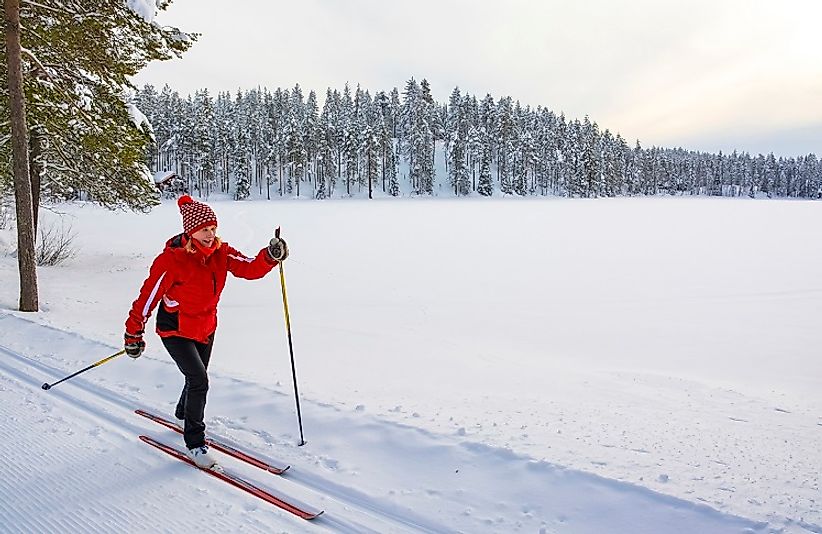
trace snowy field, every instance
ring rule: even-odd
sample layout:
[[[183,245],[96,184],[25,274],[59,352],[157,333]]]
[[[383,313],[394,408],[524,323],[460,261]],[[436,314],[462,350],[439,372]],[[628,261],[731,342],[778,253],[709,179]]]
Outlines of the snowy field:
[[[424,200],[236,202],[212,200],[224,241],[249,254],[258,252],[278,224],[291,247],[286,273],[306,444],[300,446],[277,272],[259,281],[229,280],[221,302],[206,418],[209,432],[292,466],[282,477],[222,461],[257,482],[326,511],[309,523],[203,474],[138,441],[138,433],[183,445],[176,435],[131,413],[139,407],[169,416],[183,380],[152,331],[145,356],[134,362],[124,356],[44,393],[40,387],[120,349],[126,313],[154,257],[181,227],[177,206],[170,200],[148,215],[109,212],[93,206],[61,206],[41,216],[46,222],[61,219],[77,233],[78,256],[60,266],[39,269],[41,313],[17,313],[18,284],[16,259],[8,255],[11,233],[0,233],[0,439],[4,465],[0,483],[0,532],[247,532],[822,533],[822,361],[818,348],[822,292],[822,203],[743,199],[642,198],[586,200]]]

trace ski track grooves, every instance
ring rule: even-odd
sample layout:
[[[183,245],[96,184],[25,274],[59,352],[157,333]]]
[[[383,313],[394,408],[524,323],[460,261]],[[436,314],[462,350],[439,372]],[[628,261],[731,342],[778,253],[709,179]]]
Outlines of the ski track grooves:
[[[121,432],[112,432],[103,440],[98,438],[101,418],[81,407],[73,406],[64,397],[57,400],[63,405],[57,414],[50,404],[39,399],[36,392],[26,393],[23,402],[0,402],[0,411],[12,421],[21,421],[33,417],[50,421],[48,431],[73,436],[82,427],[87,433],[78,445],[74,439],[60,441],[49,438],[50,443],[59,443],[58,447],[44,449],[32,433],[16,433],[13,425],[0,426],[0,440],[4,445],[4,476],[0,478],[2,493],[10,497],[0,502],[0,515],[10,520],[1,528],[5,532],[36,533],[67,532],[108,532],[120,530],[131,525],[139,525],[147,531],[183,531],[188,527],[185,523],[142,506],[131,509],[110,505],[106,497],[117,493],[122,483],[116,476],[125,472],[135,475],[129,479],[133,485],[148,485],[148,478],[138,474],[152,471],[138,459],[132,458],[119,462],[111,457],[105,461],[117,462],[117,473],[96,473],[94,478],[88,476],[94,467],[90,458],[115,454],[129,446],[130,440]],[[0,395],[16,394],[4,386],[11,382],[30,383],[34,380],[19,371],[1,363]],[[59,498],[63,506],[62,511],[54,512],[41,504],[44,491]],[[209,526],[212,532],[226,531],[231,525],[225,518],[215,517]],[[17,466],[30,464],[31,460],[24,457],[35,453],[41,468],[35,473]],[[73,509],[70,515],[62,513],[67,507]],[[70,416],[70,421],[63,418],[64,414]]]
[[[7,477],[0,477],[0,487],[6,484],[12,486],[3,493],[20,495],[20,501],[0,503],[0,515],[20,519],[10,528],[23,527],[19,532],[93,531],[106,532],[112,529],[111,517],[118,517],[117,524],[148,526],[162,517],[159,529],[165,531],[186,531],[191,525],[174,522],[173,518],[141,508],[139,514],[133,510],[109,509],[101,498],[117,488],[85,489],[93,495],[84,503],[82,497],[72,493],[77,487],[76,480],[88,480],[82,461],[88,459],[88,450],[60,450],[46,456],[55,464],[66,465],[65,470],[59,471],[60,479],[50,478],[48,491],[61,495],[70,495],[82,512],[82,523],[76,523],[65,517],[51,518],[39,509],[37,493],[43,493],[27,475],[14,465],[26,463],[21,458],[29,450],[37,450],[31,443],[20,443],[0,426],[0,442],[11,445],[6,448],[22,452],[4,459],[7,468],[14,469]],[[132,412],[139,407],[149,412],[157,411],[78,377],[72,380],[75,386],[82,384],[82,395],[75,396],[57,388],[42,393],[38,378],[0,359],[0,371],[12,379],[29,385],[36,391],[26,397],[26,406],[38,405],[40,411],[47,415],[51,408],[35,396],[45,394],[81,414],[86,421],[92,421],[98,432],[103,424],[118,430],[118,435],[110,436],[111,441],[123,441],[121,450],[137,446],[137,436],[149,430],[151,435],[156,435],[159,427],[155,422],[147,420],[142,424],[137,423],[141,418]],[[353,509],[366,516],[390,525],[390,532],[410,531],[417,532],[447,532],[453,530],[413,514],[404,514],[400,511],[382,509],[374,500],[351,488],[343,487],[307,472],[296,472],[293,467],[284,475],[268,475],[282,478],[335,501],[342,505],[312,521],[312,525],[325,527],[333,532],[383,532],[339,516],[339,510]],[[62,371],[0,345],[0,352],[56,380],[64,376]],[[112,413],[105,409],[94,410],[94,405],[83,402],[79,397],[87,395],[107,402],[126,413]],[[216,531],[229,532],[235,525],[227,524],[216,518],[210,525]],[[254,482],[264,488],[271,486],[254,478]],[[68,426],[58,414],[55,422]],[[265,530],[265,525],[254,525]]]

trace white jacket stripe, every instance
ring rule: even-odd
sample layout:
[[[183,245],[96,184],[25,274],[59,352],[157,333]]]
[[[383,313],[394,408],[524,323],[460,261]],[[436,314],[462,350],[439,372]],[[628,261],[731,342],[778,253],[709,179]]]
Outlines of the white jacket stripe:
[[[254,262],[254,258],[250,258],[243,256],[231,255],[230,253],[229,257],[234,259],[248,263]]]
[[[160,287],[166,273],[164,271],[157,281],[148,298],[145,303],[142,313],[144,321],[147,317],[150,309],[152,308],[152,304]]]

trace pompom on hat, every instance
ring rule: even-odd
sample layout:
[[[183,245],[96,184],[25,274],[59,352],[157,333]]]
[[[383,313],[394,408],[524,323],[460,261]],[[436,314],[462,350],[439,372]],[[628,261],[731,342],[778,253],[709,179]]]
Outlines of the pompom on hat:
[[[177,202],[182,216],[184,232],[190,236],[199,230],[206,227],[218,224],[216,216],[213,210],[207,205],[193,199],[188,195],[184,195],[179,198]]]

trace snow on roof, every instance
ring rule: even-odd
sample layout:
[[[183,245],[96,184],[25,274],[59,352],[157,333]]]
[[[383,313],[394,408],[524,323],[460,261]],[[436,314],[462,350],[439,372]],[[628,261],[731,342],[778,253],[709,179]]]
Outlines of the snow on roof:
[[[166,181],[177,174],[173,171],[160,171],[154,174],[154,182],[157,184],[162,183]]]

